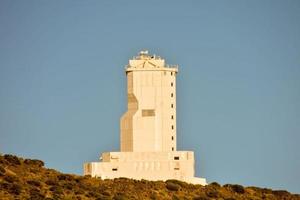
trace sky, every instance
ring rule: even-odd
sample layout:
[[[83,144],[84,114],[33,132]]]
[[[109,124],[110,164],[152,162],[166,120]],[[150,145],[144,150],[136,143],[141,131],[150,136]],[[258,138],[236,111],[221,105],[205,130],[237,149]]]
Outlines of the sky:
[[[0,0],[0,152],[44,160],[47,167],[56,169],[66,173],[81,174],[83,162],[97,161],[102,151],[119,151],[119,118],[127,110],[125,64],[141,50],[148,49],[151,53],[165,58],[168,64],[178,64],[180,69],[177,78],[177,145],[179,150],[195,150],[196,168],[196,175],[207,178],[208,182],[230,183],[287,190],[294,193],[300,193],[300,0],[247,0],[151,1],[103,1],[89,0],[85,1],[69,0],[59,1],[19,0]]]

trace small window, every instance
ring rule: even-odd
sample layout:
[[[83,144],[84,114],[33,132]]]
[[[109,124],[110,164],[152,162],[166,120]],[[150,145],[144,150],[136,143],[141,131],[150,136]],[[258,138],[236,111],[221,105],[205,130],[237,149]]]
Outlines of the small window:
[[[171,104],[171,108],[173,108],[173,104]]]
[[[119,169],[117,168],[112,168],[112,171],[117,171]]]
[[[173,72],[171,72],[171,75],[173,75]]]
[[[175,167],[174,170],[180,170],[180,168],[179,167]]]
[[[174,129],[174,125],[172,125],[171,127],[172,131]]]
[[[171,82],[171,87],[173,87],[173,82]]]
[[[143,109],[142,112],[142,116],[144,117],[155,116],[155,110],[153,109]]]
[[[171,139],[174,140],[174,136],[172,136]]]
[[[171,119],[174,119],[174,117],[175,116],[171,115]]]
[[[171,93],[171,97],[173,97],[173,93]]]
[[[174,159],[175,160],[179,160],[179,156],[175,156]]]
[[[174,151],[174,147],[172,147],[172,151]]]

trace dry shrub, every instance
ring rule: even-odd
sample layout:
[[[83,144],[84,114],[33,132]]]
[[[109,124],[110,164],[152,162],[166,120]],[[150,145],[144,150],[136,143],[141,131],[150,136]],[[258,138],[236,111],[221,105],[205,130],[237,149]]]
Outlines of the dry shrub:
[[[25,159],[24,162],[25,164],[30,165],[34,165],[38,167],[43,167],[44,166],[44,162],[40,160],[34,159]]]
[[[40,187],[41,185],[42,184],[38,181],[34,180],[28,180],[27,182],[28,184],[36,187]]]
[[[51,179],[49,179],[45,181],[46,184],[50,186],[57,185],[57,180]]]
[[[93,191],[89,191],[86,195],[87,197],[92,198],[93,197],[94,198],[98,197],[98,196],[97,192],[96,192],[92,190]]]
[[[74,177],[72,175],[66,174],[61,174],[57,176],[58,180],[62,181],[62,180],[66,181],[70,181],[74,180]]]
[[[4,159],[10,163],[10,164],[15,165],[20,165],[21,163],[18,157],[13,155],[7,154],[5,156],[4,154]]]
[[[42,200],[42,199],[44,200],[45,198],[45,197],[41,192],[40,190],[36,188],[32,188],[29,192],[30,196],[30,200]]]
[[[272,193],[276,196],[282,197],[287,196],[291,195],[290,194],[288,191],[282,190],[274,190]]]
[[[218,192],[216,189],[212,188],[206,188],[206,192],[205,192],[208,197],[213,198],[217,198],[219,193]]]
[[[166,182],[166,188],[171,191],[178,191],[180,189],[180,185],[177,184],[172,182]]]
[[[113,198],[113,200],[128,200],[128,199],[125,194],[116,194]]]
[[[220,184],[216,182],[213,182],[209,184],[210,187],[217,188],[217,189],[221,188],[221,185]]]
[[[165,182],[171,182],[180,186],[184,188],[184,187],[188,187],[190,185],[188,183],[175,179],[170,179]]]
[[[104,196],[111,196],[111,192],[109,190],[105,190],[101,192]]]
[[[62,184],[62,186],[64,189],[71,190],[75,187],[75,186],[76,185],[71,182],[66,182]]]
[[[63,189],[59,186],[58,186],[54,185],[56,186],[51,186],[49,190],[54,194],[55,194],[59,195],[63,193]]]
[[[4,169],[1,165],[0,167],[0,174],[1,176],[5,174],[6,171],[5,168]]]
[[[19,181],[18,177],[11,175],[6,175],[5,177],[4,175],[4,180],[9,183],[19,182],[17,181]]]
[[[9,190],[10,193],[17,195],[21,194],[22,190],[22,186],[18,184],[14,183],[15,184],[11,184]]]
[[[241,194],[245,193],[245,190],[243,186],[236,184],[227,184],[225,185],[224,186],[224,187],[229,189],[233,191],[234,192],[239,193],[237,194]]]
[[[194,200],[210,200],[210,198],[205,196],[197,196],[192,199]]]

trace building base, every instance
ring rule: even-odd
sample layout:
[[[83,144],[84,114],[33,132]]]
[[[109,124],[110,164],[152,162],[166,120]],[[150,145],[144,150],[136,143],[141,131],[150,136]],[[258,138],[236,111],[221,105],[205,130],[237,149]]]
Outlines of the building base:
[[[92,162],[84,164],[84,175],[90,175],[93,177],[99,177],[103,179],[112,179],[116,178],[123,177],[140,180],[143,179],[149,180],[156,181],[160,180],[165,181],[169,179],[175,179],[190,183],[195,184],[207,185],[206,179],[202,178],[194,177],[194,153],[191,151],[176,151],[172,152],[108,152],[102,153],[102,156],[100,158],[101,162]]]

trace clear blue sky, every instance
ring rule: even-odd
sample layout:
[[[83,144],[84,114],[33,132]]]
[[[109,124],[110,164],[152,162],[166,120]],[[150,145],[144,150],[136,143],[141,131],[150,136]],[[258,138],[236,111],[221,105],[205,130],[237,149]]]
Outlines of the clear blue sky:
[[[81,174],[83,162],[96,160],[102,151],[117,151],[119,147],[119,118],[126,109],[126,82],[124,67],[130,58],[143,48],[165,58],[169,64],[178,64],[179,68],[177,93],[178,109],[178,149],[195,151],[197,176],[207,177],[208,182],[234,183],[279,189],[285,189],[300,194],[300,0],[285,0],[175,1],[33,1],[0,0],[0,151],[26,157],[38,158],[45,161],[47,167],[58,169],[63,172]]]

